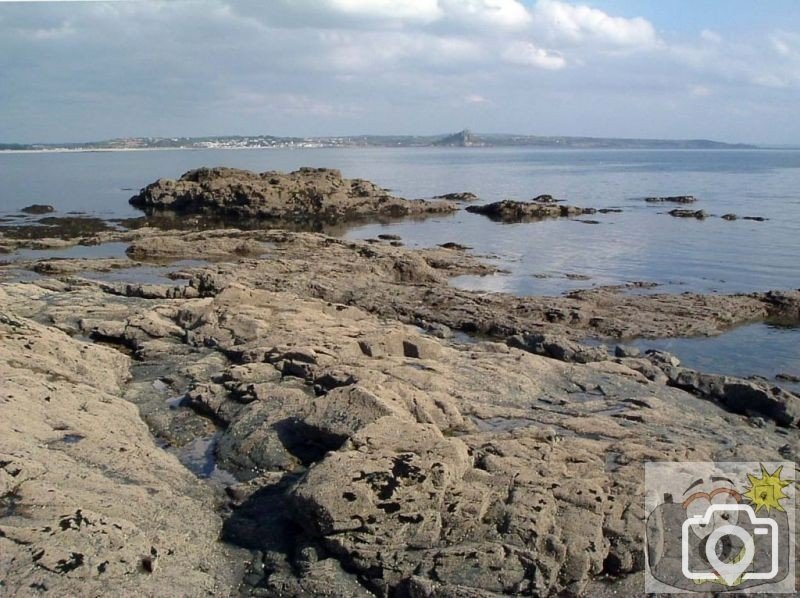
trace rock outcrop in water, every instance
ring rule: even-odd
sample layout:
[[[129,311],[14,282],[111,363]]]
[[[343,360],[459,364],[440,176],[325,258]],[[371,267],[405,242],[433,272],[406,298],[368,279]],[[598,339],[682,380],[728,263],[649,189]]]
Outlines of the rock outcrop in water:
[[[683,195],[681,196],[648,197],[644,198],[644,201],[650,203],[672,203],[687,204],[696,202],[697,200],[694,196],[688,195]]]
[[[700,220],[706,219],[708,217],[708,213],[702,210],[681,209],[677,208],[670,211],[669,210],[669,214],[674,217],[685,218],[692,218]]]
[[[576,216],[597,213],[595,208],[584,208],[556,203],[551,196],[540,196],[528,202],[523,202],[511,200],[505,200],[483,205],[468,206],[466,210],[473,213],[485,215],[494,220],[505,222],[521,222],[531,220],[538,220],[547,218]]]
[[[43,204],[33,204],[28,206],[21,209],[20,211],[27,214],[36,215],[40,215],[54,212],[55,208],[51,205]]]
[[[473,193],[469,192],[454,192],[436,196],[434,196],[433,199],[440,200],[452,201],[457,202],[473,202],[479,200],[478,196]]]
[[[149,211],[169,211],[185,213],[206,213],[229,217],[333,222],[361,218],[368,216],[395,217],[449,212],[457,209],[453,203],[443,201],[407,200],[394,197],[373,183],[360,179],[344,179],[338,169],[304,168],[291,173],[270,172],[258,173],[239,169],[219,167],[198,169],[187,172],[179,180],[161,179],[147,186],[129,200],[133,206]]]

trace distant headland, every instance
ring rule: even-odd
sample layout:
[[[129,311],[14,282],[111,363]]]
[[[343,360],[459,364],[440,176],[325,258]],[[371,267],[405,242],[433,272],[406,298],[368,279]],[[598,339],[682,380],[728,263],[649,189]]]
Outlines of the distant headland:
[[[23,144],[15,143],[0,143],[0,151],[110,151],[168,149],[233,149],[292,148],[378,147],[527,147],[585,149],[758,149],[758,146],[738,143],[733,144],[704,139],[685,139],[681,140],[659,139],[613,138],[474,133],[466,129],[456,133],[426,136],[408,135],[377,135],[298,137],[286,137],[267,135],[188,137],[132,137],[90,142],[44,143]]]

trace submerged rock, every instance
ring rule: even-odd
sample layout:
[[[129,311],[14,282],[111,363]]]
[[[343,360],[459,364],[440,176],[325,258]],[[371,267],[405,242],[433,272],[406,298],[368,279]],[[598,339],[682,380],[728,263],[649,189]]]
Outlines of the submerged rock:
[[[48,216],[38,219],[33,223],[13,224],[2,227],[2,232],[5,237],[12,239],[32,239],[41,240],[45,242],[49,240],[73,240],[84,236],[93,235],[115,228],[108,222],[100,218],[80,216]]]
[[[363,179],[344,179],[338,170],[319,168],[304,168],[287,174],[273,171],[260,173],[225,167],[193,169],[177,180],[161,179],[147,186],[129,200],[132,205],[147,211],[170,211],[182,213],[207,213],[235,217],[291,220],[296,221],[316,220],[332,222],[370,216],[397,217],[418,214],[450,212],[457,209],[453,203],[442,201],[407,200],[391,196],[381,187]]]
[[[21,209],[20,211],[27,214],[38,215],[54,212],[55,208],[51,205],[43,204],[33,204],[28,206]]]
[[[708,214],[703,210],[697,210],[679,209],[677,208],[670,211],[669,214],[674,217],[687,218],[693,218],[697,219],[702,220],[708,217]]]
[[[470,206],[465,209],[469,212],[485,215],[494,220],[506,222],[520,222],[528,220],[534,220],[557,217],[568,217],[596,213],[595,208],[584,208],[556,203],[550,196],[541,196],[530,202],[522,202],[511,200],[505,200],[484,205]]]
[[[645,202],[652,203],[675,203],[684,204],[693,203],[697,201],[696,197],[689,195],[683,195],[681,196],[650,197],[643,198]]]
[[[479,200],[478,196],[473,193],[469,192],[455,192],[436,196],[433,197],[433,199],[450,201],[459,202],[471,202]]]

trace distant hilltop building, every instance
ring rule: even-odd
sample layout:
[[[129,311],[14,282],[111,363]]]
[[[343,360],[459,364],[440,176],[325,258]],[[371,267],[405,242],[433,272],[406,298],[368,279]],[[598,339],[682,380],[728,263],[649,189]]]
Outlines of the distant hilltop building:
[[[468,129],[465,129],[452,135],[447,136],[433,143],[432,145],[450,147],[473,147],[485,145]]]

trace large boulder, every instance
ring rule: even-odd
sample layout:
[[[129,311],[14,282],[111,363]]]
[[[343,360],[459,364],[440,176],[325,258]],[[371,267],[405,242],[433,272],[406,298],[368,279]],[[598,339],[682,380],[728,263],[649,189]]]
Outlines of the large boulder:
[[[161,179],[144,188],[129,201],[134,206],[149,211],[170,211],[182,213],[204,213],[239,218],[263,218],[268,219],[337,221],[368,216],[396,217],[416,214],[449,212],[457,209],[454,203],[443,201],[406,200],[392,196],[376,184],[360,179],[344,179],[338,170],[319,168],[304,168],[287,174],[273,171],[258,173],[232,168],[219,167],[195,169],[186,173],[178,180]]]

